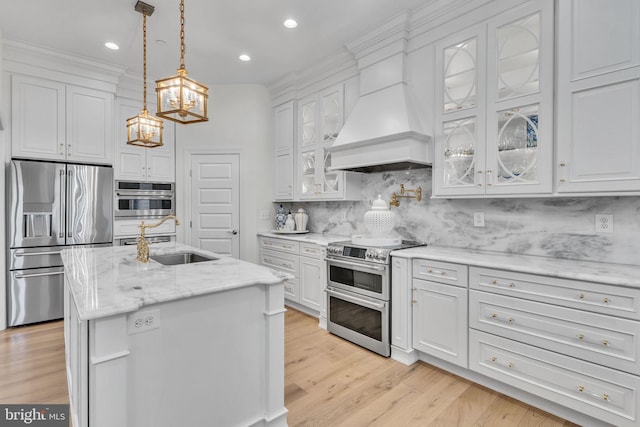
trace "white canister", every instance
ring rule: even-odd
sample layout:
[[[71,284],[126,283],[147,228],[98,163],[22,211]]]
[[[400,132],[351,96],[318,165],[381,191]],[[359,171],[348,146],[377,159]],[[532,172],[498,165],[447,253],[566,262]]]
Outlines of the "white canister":
[[[372,236],[383,236],[392,231],[395,225],[395,213],[390,210],[386,202],[382,198],[379,194],[377,200],[373,201],[371,209],[365,213],[364,218],[365,225],[369,234]]]
[[[306,231],[309,217],[304,208],[299,208],[294,215],[294,218],[297,232],[298,231]]]

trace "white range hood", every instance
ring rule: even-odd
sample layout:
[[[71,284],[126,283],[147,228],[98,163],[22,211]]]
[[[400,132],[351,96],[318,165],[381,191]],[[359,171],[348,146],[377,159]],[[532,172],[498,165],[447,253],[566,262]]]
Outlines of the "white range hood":
[[[402,15],[397,18],[390,28],[382,28],[386,38],[370,37],[364,41],[359,41],[348,47],[357,56],[360,73],[360,96],[333,144],[327,149],[332,153],[331,169],[364,172],[373,172],[389,170],[402,170],[430,166],[433,161],[433,146],[430,137],[425,134],[409,85],[405,82],[406,40],[406,24],[409,15]]]

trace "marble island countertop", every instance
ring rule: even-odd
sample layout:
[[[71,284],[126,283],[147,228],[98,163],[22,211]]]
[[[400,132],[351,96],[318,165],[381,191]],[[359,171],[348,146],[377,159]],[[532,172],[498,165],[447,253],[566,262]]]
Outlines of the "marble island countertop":
[[[188,251],[216,258],[216,260],[178,265],[163,265],[151,259],[146,264],[136,261],[136,246],[125,246],[94,248],[75,247],[61,251],[65,270],[65,278],[77,307],[80,320],[87,320],[135,311],[147,305],[258,284],[276,284],[292,277],[290,275],[248,262],[202,250],[189,246],[173,242],[155,244],[151,246],[150,255]]]
[[[436,246],[428,246],[400,250],[392,252],[392,256],[404,258],[419,258],[490,268],[569,279],[603,283],[607,284],[640,288],[640,266],[631,265],[562,259],[546,257],[495,252]]]
[[[292,234],[271,231],[267,232],[257,232],[258,236],[277,238],[302,242],[307,242],[317,244],[323,246],[327,246],[329,243],[341,241],[350,240],[350,237],[335,235],[330,235],[318,233],[308,233]]]

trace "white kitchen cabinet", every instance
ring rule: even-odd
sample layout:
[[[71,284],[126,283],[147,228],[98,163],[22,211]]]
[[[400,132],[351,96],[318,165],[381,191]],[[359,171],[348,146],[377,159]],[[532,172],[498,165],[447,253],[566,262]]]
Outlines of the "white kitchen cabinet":
[[[298,117],[298,145],[297,149],[298,165],[298,187],[300,200],[359,200],[361,196],[361,174],[350,172],[331,170],[331,154],[326,150],[336,138],[344,122],[344,86],[340,84],[317,94],[307,97],[299,102]]]
[[[113,160],[113,94],[88,88],[69,85],[45,79],[15,74],[11,76],[12,98],[12,157],[24,158],[105,164],[111,164]]]
[[[279,201],[294,200],[294,166],[295,158],[294,153],[295,127],[295,101],[291,101],[274,108],[274,169],[274,200]]]
[[[414,260],[412,285],[413,303],[413,347],[422,352],[466,368],[468,364],[468,321],[467,298],[468,292],[467,285],[466,266],[423,260]],[[446,276],[446,270],[453,271],[464,271],[464,279],[453,285],[446,283],[437,283],[438,277],[428,281],[416,278],[421,268],[434,272],[434,276]]]
[[[554,48],[553,2],[537,1],[516,7],[483,23],[459,32],[438,42],[436,46],[436,125],[434,177],[434,197],[473,197],[510,194],[543,194],[552,192],[553,126],[553,66]]]
[[[116,121],[115,125],[117,141],[116,146],[116,159],[114,167],[114,175],[117,180],[166,182],[175,182],[175,157],[174,153],[175,141],[175,126],[173,122],[163,119],[163,146],[152,148],[139,147],[127,144],[127,129],[126,120],[139,114],[142,107],[142,101],[119,98],[116,102]],[[150,111],[155,110],[154,106],[148,105]]]
[[[558,3],[558,15],[557,138],[557,193],[608,193],[640,191],[640,63],[640,3],[634,0],[619,0],[603,3],[596,0],[566,0]]]
[[[324,259],[324,248],[317,244],[306,242],[298,242],[293,240],[259,236],[260,264],[291,274],[295,278],[285,282],[285,297],[290,305],[317,317],[321,320],[326,318],[326,299],[324,291],[326,284],[326,263]]]
[[[300,276],[300,303],[305,306],[319,312],[321,318],[323,309],[326,317],[326,303],[322,304],[325,296],[326,278],[326,264],[324,260],[324,251],[320,246],[308,243],[300,243],[300,250],[299,268]]]

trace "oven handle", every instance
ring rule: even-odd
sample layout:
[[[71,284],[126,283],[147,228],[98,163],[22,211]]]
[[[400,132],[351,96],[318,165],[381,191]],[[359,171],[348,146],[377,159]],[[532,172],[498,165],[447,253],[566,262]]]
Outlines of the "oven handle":
[[[173,194],[168,193],[164,194],[160,194],[154,193],[155,194],[150,194],[128,193],[118,192],[115,194],[119,197],[122,197],[136,200],[143,199],[143,200],[147,199],[152,200],[165,199],[169,199],[173,198]]]
[[[365,265],[361,263],[346,261],[342,260],[338,260],[330,258],[325,258],[325,262],[326,261],[333,264],[340,264],[349,266],[353,267],[357,267],[363,269],[373,270],[380,271],[385,271],[387,268],[387,266],[377,265],[373,266],[369,265]]]
[[[355,304],[361,305],[375,310],[382,310],[385,306],[384,302],[380,303],[376,303],[344,293],[338,291],[333,289],[328,288],[324,290],[328,295],[332,295],[339,298]]]

